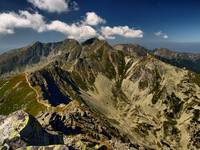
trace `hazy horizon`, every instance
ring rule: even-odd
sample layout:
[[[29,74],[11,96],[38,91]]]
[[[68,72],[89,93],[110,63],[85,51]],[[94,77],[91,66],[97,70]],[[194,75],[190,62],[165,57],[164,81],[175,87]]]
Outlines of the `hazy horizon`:
[[[152,50],[156,48],[165,48],[169,49],[173,51],[182,52],[196,53],[200,53],[200,42],[193,42],[189,43],[179,42],[170,42],[156,43],[152,43],[134,42],[118,41],[112,42],[114,41],[108,41],[108,43],[112,45],[121,44],[138,44],[150,50]],[[4,53],[11,50],[24,47],[29,45],[33,43],[38,41],[44,43],[58,42],[61,41],[65,40],[67,38],[63,38],[63,39],[47,41],[43,40],[32,41],[28,43],[22,43],[18,45],[10,45],[7,47],[0,48],[0,54]],[[84,41],[79,41],[80,43]]]
[[[66,38],[74,38],[78,40],[84,40],[96,36],[106,39],[110,43],[137,43],[149,49],[160,47],[172,49],[177,51],[192,52],[200,52],[200,32],[199,28],[200,24],[200,8],[199,10],[200,1],[196,0],[171,1],[165,0],[161,1],[157,0],[137,0],[127,1],[129,0],[119,1],[104,0],[92,2],[92,0],[69,0],[71,1],[60,0],[55,2],[50,0],[46,1],[36,0],[14,1],[2,0],[0,4],[0,53],[8,50],[25,46],[35,41],[48,42],[60,41]]]

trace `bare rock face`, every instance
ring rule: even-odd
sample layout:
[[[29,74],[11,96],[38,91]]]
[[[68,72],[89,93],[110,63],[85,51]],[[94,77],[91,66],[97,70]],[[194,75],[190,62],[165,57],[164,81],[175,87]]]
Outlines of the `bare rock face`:
[[[6,139],[9,140],[18,136],[20,136],[20,134],[19,133],[25,128],[27,124],[29,119],[29,115],[22,111],[17,111],[19,112],[16,112],[12,114],[5,118],[1,119],[0,130],[0,135],[1,133],[0,140],[0,144],[3,144]]]
[[[22,111],[15,112],[1,120],[0,130],[1,132],[1,142],[0,144],[2,149],[31,149],[35,150],[40,149],[82,149],[86,148],[89,149],[115,149],[134,148],[129,143],[127,139],[121,135],[117,129],[112,127],[108,122],[99,116],[95,116],[85,105],[80,105],[78,101],[72,101],[65,107],[58,107],[56,111],[42,112],[38,114],[37,119]]]
[[[3,145],[7,146],[12,149],[15,149],[19,147],[23,147],[27,145],[39,145],[37,146],[43,145],[60,144],[64,143],[63,142],[62,136],[61,136],[57,134],[51,134],[46,131],[42,127],[36,119],[28,114],[22,111],[17,111],[2,120],[1,119],[0,130],[0,144]]]
[[[26,149],[31,150],[71,150],[72,148],[65,145],[50,145],[48,146],[28,146],[23,148],[25,149],[21,148],[16,149],[18,150],[22,150]]]
[[[83,104],[81,104],[77,101],[72,101],[64,107],[58,107],[56,111],[50,112],[44,112],[40,114],[37,118],[40,123],[49,131],[54,131],[62,133],[64,136],[64,141],[65,145],[73,147],[76,149],[84,149],[85,146],[88,149],[100,149],[104,147],[104,149],[117,149],[117,147],[127,147],[131,148],[131,145],[129,144],[129,140],[121,135],[117,129],[113,127],[103,118],[94,113]]]

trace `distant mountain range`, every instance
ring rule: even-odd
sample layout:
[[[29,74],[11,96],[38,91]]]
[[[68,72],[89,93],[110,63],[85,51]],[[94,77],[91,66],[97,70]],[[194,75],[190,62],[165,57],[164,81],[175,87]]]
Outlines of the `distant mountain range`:
[[[73,49],[74,46],[77,46],[78,42],[74,40],[67,39],[65,40],[60,42],[52,43],[46,43],[36,42],[33,44],[26,47],[21,48],[12,50],[4,53],[0,55],[0,75],[3,74],[13,72],[18,72],[22,71],[29,66],[33,66],[34,64],[38,64],[39,62],[43,62],[41,63],[52,61],[53,57],[57,55],[61,55],[61,53],[64,53],[70,49]],[[130,48],[130,47],[135,49],[134,50],[138,53],[147,53],[151,54],[155,56],[159,59],[165,62],[181,68],[185,68],[192,71],[199,73],[200,73],[200,54],[196,53],[184,53],[172,51],[168,49],[162,48],[158,48],[151,51],[139,45],[135,44],[119,44],[114,46],[117,49],[121,47],[119,46],[123,46],[126,51],[128,52]]]
[[[112,149],[116,150],[143,149],[171,149],[175,150],[180,149],[200,149],[200,144],[199,140],[200,126],[200,78],[199,73],[200,54],[180,53],[175,52],[165,49],[157,49],[150,51],[139,45],[131,44],[120,44],[113,46],[109,45],[106,41],[93,38],[82,43],[69,39],[55,43],[43,43],[37,42],[29,46],[23,48],[10,51],[0,55],[0,72],[1,76],[0,83],[0,144],[2,148],[6,148],[15,149],[24,147],[36,149],[43,148],[62,149]]]
[[[159,49],[155,49],[153,52],[153,56],[154,55],[159,59],[163,61],[179,67],[188,69],[195,72],[200,73],[200,54],[194,53],[185,53],[175,52],[168,49],[160,48]]]

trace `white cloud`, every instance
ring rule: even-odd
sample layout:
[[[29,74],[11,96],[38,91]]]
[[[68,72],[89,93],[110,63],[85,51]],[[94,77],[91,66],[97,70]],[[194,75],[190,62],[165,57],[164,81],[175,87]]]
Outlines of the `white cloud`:
[[[41,32],[45,30],[45,23],[42,15],[38,14],[37,12],[32,14],[27,11],[19,11],[19,13],[18,14],[13,12],[4,13],[0,13],[0,33],[7,34],[12,34],[14,33],[14,29],[19,28],[31,28],[39,32]]]
[[[70,3],[70,0],[28,0],[28,2],[32,3],[34,6],[42,10],[47,10],[49,12],[55,12],[59,13],[67,11],[71,10],[70,9],[70,4],[72,8],[73,9],[77,10],[78,8],[78,7],[77,3],[73,1],[73,2]]]
[[[163,31],[159,31],[155,33],[154,34],[154,35],[160,37],[164,39],[168,39],[168,35],[167,34],[162,32]]]
[[[91,26],[101,23],[106,22],[98,16],[94,17],[99,19],[90,20],[90,19],[87,20],[88,16],[91,16],[91,12],[87,13],[86,12],[86,17],[85,17],[88,23],[81,21],[70,24],[57,20],[53,20],[50,22],[46,22],[43,16],[37,12],[33,13],[31,13],[27,11],[19,11],[18,13],[12,12],[4,13],[0,13],[0,34],[13,34],[15,31],[15,29],[22,28],[29,28],[34,30],[38,32],[43,32],[54,31],[59,32],[66,35],[69,38],[73,38],[79,40],[81,40],[89,38],[96,36],[102,39],[106,38],[113,39],[115,38],[115,35],[119,35],[124,37],[135,38],[139,38],[143,37],[143,32],[140,30],[136,30],[127,26],[119,26],[111,27],[107,26],[105,27],[101,27],[100,31],[96,30]],[[92,16],[96,16],[94,14],[92,12]]]
[[[13,34],[17,28],[29,28],[34,30],[38,32],[55,31],[65,34],[68,38],[73,38],[79,40],[88,38],[93,37],[98,35],[95,29],[88,25],[83,24],[79,23],[68,24],[64,22],[58,21],[60,20],[55,20],[50,23],[45,22],[44,17],[38,13],[31,13],[27,11],[19,11],[19,13],[10,12],[8,13],[0,13],[0,34]]]
[[[161,36],[163,34],[161,33],[163,32],[159,31],[154,34],[157,36]]]
[[[168,39],[168,35],[164,35],[163,37],[164,39]]]
[[[104,24],[106,21],[95,13],[96,12],[88,12],[87,11],[86,16],[83,22],[85,24],[87,24],[93,26],[100,24]]]
[[[65,23],[58,20],[54,21],[51,22],[51,23],[47,25],[47,30],[53,31],[57,31],[62,33],[68,36],[68,38],[72,38],[80,40],[83,39],[85,39],[96,36],[97,34],[96,30],[91,27],[91,26],[80,24],[72,24],[70,25]]]
[[[101,30],[102,35],[106,38],[109,39],[115,39],[115,35],[119,35],[127,38],[142,38],[143,36],[143,31],[141,30],[135,30],[134,28],[130,28],[127,26],[116,26],[112,27],[106,26],[107,27],[102,27]]]

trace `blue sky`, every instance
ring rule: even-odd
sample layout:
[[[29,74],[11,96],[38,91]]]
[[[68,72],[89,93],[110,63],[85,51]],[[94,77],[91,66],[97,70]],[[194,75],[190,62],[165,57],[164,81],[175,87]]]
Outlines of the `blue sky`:
[[[181,51],[185,51],[200,52],[200,0],[69,0],[14,0],[1,0],[0,5],[0,51],[4,51],[10,49],[27,45],[35,41],[49,42],[62,40],[66,38],[74,38],[81,41],[94,36],[107,39],[111,44],[120,43],[138,43],[148,48],[163,47]]]

